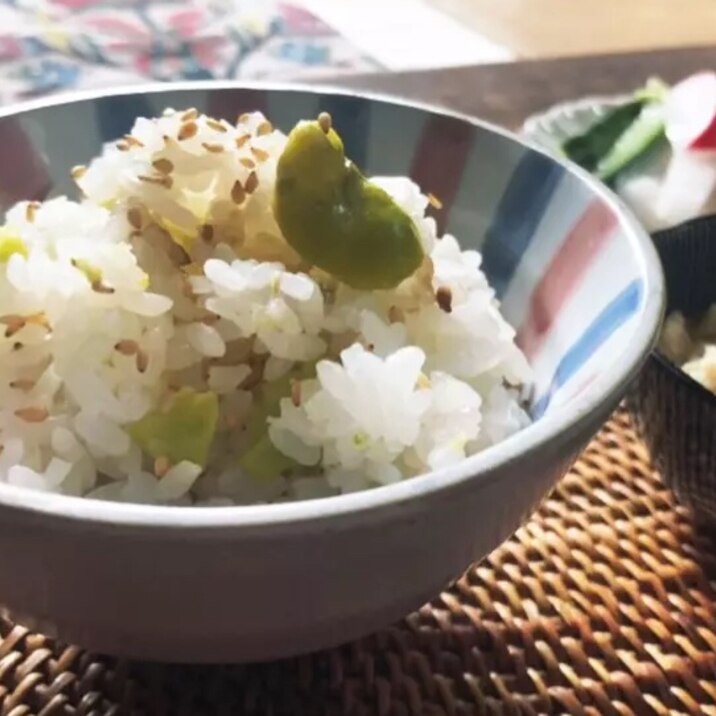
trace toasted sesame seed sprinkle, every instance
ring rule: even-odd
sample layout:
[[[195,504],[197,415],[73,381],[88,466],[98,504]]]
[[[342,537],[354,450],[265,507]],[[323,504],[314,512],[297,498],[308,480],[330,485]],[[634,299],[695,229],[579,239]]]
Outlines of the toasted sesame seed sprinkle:
[[[196,123],[192,121],[190,121],[183,124],[180,128],[178,134],[178,140],[181,141],[186,140],[196,135],[198,131],[198,127]]]
[[[404,314],[402,310],[397,306],[391,305],[388,310],[388,316],[390,323],[395,323],[404,321]]]
[[[100,281],[94,281],[91,286],[92,290],[97,293],[104,294],[111,294],[115,293],[115,289],[111,287],[106,286]]]
[[[7,315],[0,318],[0,323],[6,326],[5,335],[8,338],[14,335],[26,325],[26,319],[19,315]]]
[[[171,468],[171,464],[169,458],[166,456],[158,456],[154,462],[154,474],[159,478],[164,477]]]
[[[428,193],[427,197],[430,205],[434,208],[438,210],[443,209],[443,202],[437,197],[433,193]]]
[[[249,121],[251,116],[250,113],[243,113],[239,115],[237,120],[237,124],[243,124]]]
[[[331,115],[327,112],[321,112],[318,116],[317,120],[320,127],[324,133],[328,133],[332,127],[332,119]]]
[[[232,188],[231,193],[231,198],[234,203],[239,204],[243,203],[246,197],[246,192],[240,181],[236,180]]]
[[[147,369],[149,360],[147,354],[141,348],[136,351],[136,365],[137,369],[140,373],[144,373]]]
[[[216,131],[221,133],[225,133],[228,131],[225,125],[218,121],[210,118],[206,120],[207,126]]]
[[[257,161],[262,162],[266,161],[270,156],[268,152],[258,147],[252,146],[250,151],[256,159]]]
[[[237,137],[235,141],[237,148],[241,148],[251,139],[251,135],[249,134],[245,134],[238,137]]]
[[[203,224],[200,228],[199,233],[202,240],[208,243],[212,241],[214,234],[214,227],[210,224]]]
[[[124,139],[130,146],[143,147],[145,146],[143,142],[137,138],[130,134],[124,135]]]
[[[201,321],[204,325],[208,325],[210,326],[216,324],[220,320],[218,315],[214,314],[208,314],[201,319]]]
[[[160,176],[155,176],[139,175],[138,177],[140,181],[157,185],[170,190],[173,185],[173,179],[169,176],[164,175]]]
[[[122,141],[117,142],[115,146],[120,151],[129,151],[130,147],[130,146],[127,142],[122,140]]]
[[[251,171],[245,183],[244,187],[247,193],[250,194],[254,192],[258,186],[258,177],[255,171]]]
[[[292,402],[295,407],[300,407],[301,403],[301,385],[299,381],[295,380],[291,380],[290,387],[290,394]]]
[[[142,228],[142,214],[141,210],[137,207],[131,207],[127,212],[126,216],[128,222],[134,229],[139,230]]]
[[[114,349],[118,352],[124,355],[128,356],[136,354],[139,349],[139,344],[134,340],[128,339],[124,339],[119,341],[115,344]]]
[[[440,309],[447,313],[451,313],[452,309],[452,292],[447,286],[439,286],[436,292],[436,300]]]
[[[174,165],[169,159],[165,158],[158,158],[152,162],[153,168],[160,173],[166,175],[170,174],[174,169]]]
[[[25,408],[21,408],[14,411],[15,416],[28,423],[40,423],[45,421],[49,417],[49,413],[47,409],[43,407],[27,407]]]
[[[39,202],[28,202],[26,206],[25,215],[27,221],[31,223],[35,221],[36,212],[39,207]]]
[[[24,346],[24,344],[23,343],[18,341],[13,344],[13,349],[14,351],[18,351],[22,349]]]
[[[25,392],[29,392],[35,385],[35,381],[28,379],[17,379],[10,382],[9,385],[12,389],[20,390]]]
[[[77,180],[81,178],[86,172],[88,168],[84,165],[75,165],[71,170],[71,175],[73,179]]]
[[[273,127],[271,123],[267,120],[266,120],[259,124],[256,130],[256,136],[264,136],[271,133],[273,131]]]
[[[194,120],[198,117],[198,111],[194,108],[190,108],[182,114],[180,120],[182,123],[187,122]]]
[[[254,161],[251,159],[247,157],[243,157],[238,161],[245,167],[249,169],[254,169],[256,165]]]
[[[202,146],[210,153],[220,153],[224,151],[223,145],[218,143],[214,143],[202,142]]]

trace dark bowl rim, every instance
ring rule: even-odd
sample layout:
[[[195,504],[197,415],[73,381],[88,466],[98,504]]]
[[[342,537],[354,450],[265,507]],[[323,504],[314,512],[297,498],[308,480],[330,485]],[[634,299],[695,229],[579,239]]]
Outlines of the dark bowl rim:
[[[657,344],[650,357],[655,360],[663,371],[669,375],[671,379],[686,389],[696,398],[700,398],[707,401],[716,408],[716,393],[711,391],[689,375],[679,365],[672,361],[659,349]],[[658,252],[660,244],[673,241],[674,237],[668,235],[677,230],[686,230],[711,222],[715,223],[715,234],[716,232],[716,213],[694,217],[671,227],[664,228],[652,233],[652,237]],[[666,299],[668,305],[668,272],[664,270],[664,275]],[[664,319],[669,319],[667,314]],[[669,306],[665,305],[666,310]]]

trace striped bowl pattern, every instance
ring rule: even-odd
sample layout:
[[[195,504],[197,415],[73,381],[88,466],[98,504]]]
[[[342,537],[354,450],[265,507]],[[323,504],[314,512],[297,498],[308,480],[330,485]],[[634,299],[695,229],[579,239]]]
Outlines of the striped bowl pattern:
[[[286,132],[298,120],[328,110],[345,142],[348,155],[369,174],[408,174],[426,191],[440,198],[443,208],[435,214],[441,229],[455,234],[463,247],[479,249],[483,255],[483,266],[522,347],[537,372],[532,412],[536,418],[570,399],[619,358],[620,347],[631,340],[645,306],[644,261],[630,232],[614,208],[579,175],[560,163],[486,127],[460,118],[411,106],[334,93],[249,88],[173,90],[140,95],[120,94],[38,110],[0,120],[0,160],[39,168],[18,183],[13,175],[0,175],[0,209],[21,198],[39,198],[48,192],[44,172],[50,173],[50,194],[75,193],[69,179],[70,166],[90,160],[105,142],[127,133],[136,117],[156,115],[167,107],[194,107],[231,120],[244,111],[260,110]],[[14,150],[3,146],[3,136],[12,137]],[[17,142],[18,135],[29,137],[29,141]],[[83,132],[71,131],[78,123]]]
[[[126,132],[136,117],[156,115],[167,107],[193,107],[231,120],[244,111],[260,109],[284,131],[303,118],[330,111],[352,158],[370,174],[409,175],[443,202],[436,216],[441,229],[457,235],[463,247],[481,250],[487,275],[535,370],[534,424],[496,445],[454,465],[384,487],[318,500],[220,508],[187,508],[94,501],[0,485],[0,600],[15,618],[95,651],[155,660],[226,662],[264,660],[304,653],[349,641],[394,621],[434,597],[474,560],[484,557],[527,519],[617,404],[651,349],[661,316],[664,286],[651,240],[609,191],[583,172],[478,121],[426,107],[307,88],[198,84],[145,87],[41,101],[23,109],[0,107],[0,207],[22,198],[73,193],[69,169],[97,154],[102,143]]]

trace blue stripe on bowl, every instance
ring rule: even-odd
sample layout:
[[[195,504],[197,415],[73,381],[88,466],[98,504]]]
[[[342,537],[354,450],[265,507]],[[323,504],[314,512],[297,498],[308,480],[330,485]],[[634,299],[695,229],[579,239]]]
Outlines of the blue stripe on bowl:
[[[504,294],[516,270],[521,258],[530,243],[538,225],[549,206],[564,169],[547,156],[528,151],[517,165],[493,216],[482,250],[484,268],[499,299]]]
[[[555,393],[561,388],[616,330],[624,324],[637,310],[641,302],[643,293],[643,283],[641,279],[637,279],[632,282],[602,310],[585,331],[562,357],[546,392],[534,405],[532,411],[533,418],[537,419],[543,415]]]

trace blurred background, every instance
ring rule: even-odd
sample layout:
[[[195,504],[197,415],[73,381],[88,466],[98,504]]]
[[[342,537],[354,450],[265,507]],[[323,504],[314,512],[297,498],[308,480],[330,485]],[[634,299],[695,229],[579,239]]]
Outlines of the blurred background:
[[[439,68],[559,56],[711,44],[716,42],[716,3],[711,0],[517,0],[392,0],[378,3],[373,0],[135,0],[0,0],[0,103],[13,102],[60,91],[96,88],[147,80],[200,79],[307,79],[318,76]]]

